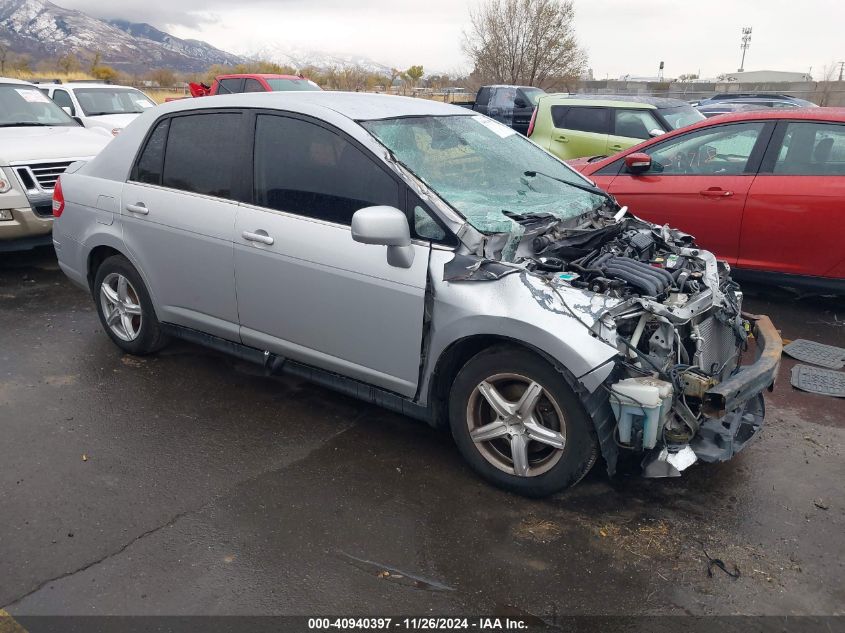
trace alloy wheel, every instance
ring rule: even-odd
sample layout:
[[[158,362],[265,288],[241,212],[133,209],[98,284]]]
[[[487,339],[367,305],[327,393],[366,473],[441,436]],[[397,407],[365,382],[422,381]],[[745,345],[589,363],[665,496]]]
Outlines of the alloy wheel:
[[[493,375],[478,384],[469,397],[466,413],[466,418],[472,440],[481,454],[490,464],[507,473],[522,477],[533,477],[547,472],[561,460],[566,443],[566,424],[561,408],[548,391],[538,382],[519,374],[507,373]]]
[[[142,327],[143,317],[139,296],[129,280],[123,275],[119,273],[111,273],[104,278],[100,288],[100,300],[103,314],[107,325],[114,335],[126,342],[134,341],[139,335]]]

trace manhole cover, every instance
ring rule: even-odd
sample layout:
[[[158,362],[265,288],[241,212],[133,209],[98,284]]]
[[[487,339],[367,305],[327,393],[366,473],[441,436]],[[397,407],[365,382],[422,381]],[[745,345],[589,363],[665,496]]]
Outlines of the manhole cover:
[[[783,351],[792,357],[798,360],[833,369],[841,369],[845,364],[845,348],[827,345],[803,339],[797,339],[783,347]]]
[[[825,395],[840,397],[845,397],[845,372],[839,372],[800,364],[793,367],[791,377],[791,381],[794,386],[805,391]]]

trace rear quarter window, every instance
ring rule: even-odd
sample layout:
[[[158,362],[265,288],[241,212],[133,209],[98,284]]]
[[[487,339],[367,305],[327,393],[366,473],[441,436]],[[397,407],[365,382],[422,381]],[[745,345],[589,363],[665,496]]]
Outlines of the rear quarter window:
[[[135,181],[149,184],[160,185],[163,168],[165,147],[170,120],[167,119],[158,123],[149,137],[137,163],[133,177]]]

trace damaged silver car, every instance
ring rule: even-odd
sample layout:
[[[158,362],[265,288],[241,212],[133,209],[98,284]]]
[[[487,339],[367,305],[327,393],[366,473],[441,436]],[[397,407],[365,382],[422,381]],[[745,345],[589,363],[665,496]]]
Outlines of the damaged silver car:
[[[491,483],[528,496],[547,495],[577,483],[601,456],[611,476],[622,453],[636,456],[648,476],[675,476],[694,463],[728,460],[758,434],[764,422],[763,392],[773,384],[780,359],[781,340],[767,317],[745,314],[728,266],[696,246],[691,236],[641,221],[570,168],[511,129],[465,109],[423,100],[376,95],[316,92],[247,94],[174,102],[143,114],[90,163],[73,165],[61,179],[54,200],[54,242],[61,267],[70,278],[93,295],[104,330],[121,349],[134,354],[153,353],[176,336],[262,364],[268,372],[298,376],[450,430],[468,464]]]

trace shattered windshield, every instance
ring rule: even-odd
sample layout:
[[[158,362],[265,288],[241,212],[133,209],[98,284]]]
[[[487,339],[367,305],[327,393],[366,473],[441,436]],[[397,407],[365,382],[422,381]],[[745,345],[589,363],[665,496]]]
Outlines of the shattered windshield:
[[[572,218],[597,208],[606,201],[603,197],[587,192],[567,183],[588,184],[585,179],[524,137],[509,128],[483,116],[428,116],[366,121],[361,124],[393,153],[396,158],[461,214],[478,230],[487,233],[510,233],[515,237],[522,234],[522,227],[505,215],[505,211],[519,215],[551,214],[561,219]]]

